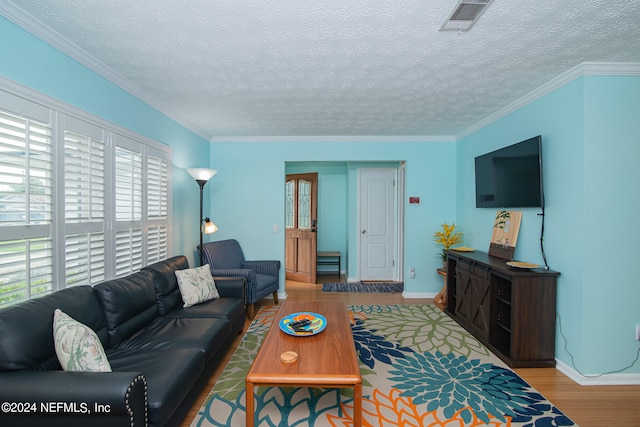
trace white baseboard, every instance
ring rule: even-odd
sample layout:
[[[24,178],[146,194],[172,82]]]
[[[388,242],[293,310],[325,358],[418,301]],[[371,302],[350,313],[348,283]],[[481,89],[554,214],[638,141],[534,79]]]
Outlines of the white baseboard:
[[[434,298],[438,294],[436,293],[416,292],[403,292],[402,295],[405,298]]]
[[[561,372],[580,385],[586,386],[593,385],[603,386],[604,385],[640,385],[640,374],[636,373],[631,373],[627,374],[623,373],[595,375],[583,375],[568,365],[561,361],[556,359],[556,368]]]

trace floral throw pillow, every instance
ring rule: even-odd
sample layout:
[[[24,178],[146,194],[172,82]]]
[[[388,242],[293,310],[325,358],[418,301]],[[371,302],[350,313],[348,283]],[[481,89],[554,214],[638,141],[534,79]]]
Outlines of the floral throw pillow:
[[[56,354],[61,365],[64,371],[89,372],[111,372],[112,370],[100,340],[94,331],[87,326],[77,321],[59,309],[55,309],[54,313],[53,326],[54,342]]]
[[[220,297],[213,278],[208,264],[200,267],[175,271],[176,276],[184,304],[183,307],[188,307]]]

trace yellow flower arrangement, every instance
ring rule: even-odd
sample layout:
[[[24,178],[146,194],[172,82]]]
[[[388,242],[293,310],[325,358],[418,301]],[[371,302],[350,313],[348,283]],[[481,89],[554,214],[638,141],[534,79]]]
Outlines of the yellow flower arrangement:
[[[444,223],[442,225],[443,231],[436,231],[434,234],[434,241],[444,247],[441,253],[442,260],[445,261],[446,259],[446,251],[450,249],[452,246],[462,242],[463,232],[455,232],[455,222],[450,225]]]

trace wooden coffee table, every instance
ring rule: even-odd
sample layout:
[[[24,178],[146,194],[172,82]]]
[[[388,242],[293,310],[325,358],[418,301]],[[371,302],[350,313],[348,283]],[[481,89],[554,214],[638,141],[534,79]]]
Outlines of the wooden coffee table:
[[[253,427],[255,421],[254,388],[258,386],[281,386],[331,388],[354,388],[354,426],[359,427],[362,421],[362,380],[349,320],[345,304],[341,302],[290,302],[283,302],[251,368],[246,378],[246,426]],[[311,312],[323,315],[327,320],[327,325],[324,331],[312,336],[291,336],[280,330],[279,323],[282,318],[295,312]],[[298,354],[298,359],[292,363],[286,363],[281,360],[281,353],[292,351]]]

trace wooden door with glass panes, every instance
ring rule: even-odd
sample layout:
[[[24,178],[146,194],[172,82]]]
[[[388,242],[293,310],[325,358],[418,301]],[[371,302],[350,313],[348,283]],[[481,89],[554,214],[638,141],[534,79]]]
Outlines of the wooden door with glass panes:
[[[285,223],[286,245],[285,261],[286,279],[309,283],[316,283],[317,222],[317,200],[318,178],[317,172],[307,174],[294,174],[286,176],[285,191]]]

